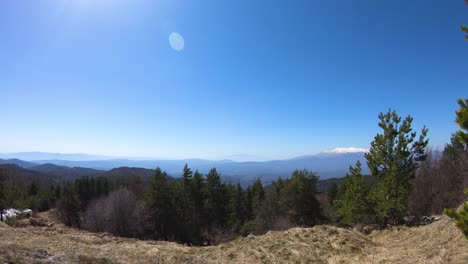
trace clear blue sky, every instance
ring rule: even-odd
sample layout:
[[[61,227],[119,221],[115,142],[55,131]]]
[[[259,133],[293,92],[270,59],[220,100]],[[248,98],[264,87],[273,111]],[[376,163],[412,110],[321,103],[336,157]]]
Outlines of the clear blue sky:
[[[222,158],[245,153],[256,159],[284,158],[315,153],[340,147],[367,147],[377,132],[378,113],[392,107],[402,115],[412,114],[418,131],[425,124],[430,130],[430,138],[432,146],[443,146],[457,128],[453,123],[457,97],[468,97],[468,45],[459,29],[460,25],[468,22],[468,9],[461,0],[396,0],[392,1],[360,0],[293,1],[249,0],[224,1],[216,0],[185,1],[180,0],[53,0],[0,1],[0,81],[1,103],[0,152],[39,151],[167,158]],[[168,35],[177,31],[185,40],[184,48],[179,51],[171,48]]]

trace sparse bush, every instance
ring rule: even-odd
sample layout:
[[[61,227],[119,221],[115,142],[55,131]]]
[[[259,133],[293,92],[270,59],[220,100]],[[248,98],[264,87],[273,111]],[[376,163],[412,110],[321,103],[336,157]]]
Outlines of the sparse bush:
[[[246,236],[250,234],[254,234],[256,231],[256,223],[253,221],[249,221],[242,225],[239,232],[241,236]]]
[[[217,226],[213,226],[215,227],[212,227],[203,234],[202,234],[205,239],[208,240],[210,245],[215,245],[227,242],[232,240],[236,238],[236,234],[229,229],[224,227]]]
[[[4,222],[5,223],[9,226],[12,227],[16,227],[18,223],[18,219],[15,217],[10,217],[12,218],[5,219]]]
[[[465,236],[466,239],[468,239],[468,202],[465,202],[462,207],[460,211],[457,212],[456,210],[452,209],[446,209],[445,208],[444,213],[455,220],[456,222],[457,227],[462,231]],[[468,195],[468,188],[466,189],[465,190],[465,194]]]
[[[135,195],[127,189],[120,189],[110,193],[109,196],[100,199],[96,201],[86,210],[85,216],[84,229],[95,232],[107,232],[116,235],[129,237],[140,236],[144,233],[146,216],[146,211],[142,203],[138,202]]]

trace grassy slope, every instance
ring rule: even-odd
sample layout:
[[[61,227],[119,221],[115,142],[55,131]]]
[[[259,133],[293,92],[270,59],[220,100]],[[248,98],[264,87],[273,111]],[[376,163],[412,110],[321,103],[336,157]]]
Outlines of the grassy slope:
[[[48,213],[42,215],[35,221],[43,226],[31,226],[28,221],[23,222],[23,227],[11,228],[0,222],[0,263],[9,261],[15,263],[182,263],[380,263],[468,263],[468,242],[454,226],[450,219],[445,217],[432,225],[414,228],[402,228],[373,232],[369,237],[355,231],[328,226],[318,226],[311,228],[295,228],[281,232],[270,232],[262,236],[241,238],[225,244],[211,247],[189,247],[170,242],[146,241],[120,238],[105,234],[95,234],[67,228],[51,220]]]

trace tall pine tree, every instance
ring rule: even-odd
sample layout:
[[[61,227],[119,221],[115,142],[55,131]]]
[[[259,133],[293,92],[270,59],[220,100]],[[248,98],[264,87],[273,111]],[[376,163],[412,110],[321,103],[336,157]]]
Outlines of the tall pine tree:
[[[239,183],[231,188],[230,189],[230,210],[229,223],[232,228],[235,232],[239,232],[241,226],[245,223],[246,219],[246,209],[245,204],[244,193],[242,188]]]
[[[226,211],[227,203],[227,194],[226,185],[222,184],[220,175],[214,167],[209,172],[206,177],[206,183],[205,187],[206,191],[205,192],[207,196],[206,202],[207,218],[209,225],[222,226],[226,223],[227,217],[227,209]]]
[[[204,202],[206,198],[205,191],[205,181],[202,174],[200,174],[197,169],[194,174],[191,183],[192,187],[191,188],[191,195],[193,218],[194,227],[196,231],[194,235],[197,239],[201,239],[201,231],[206,225],[205,217],[204,216],[205,212],[204,207]]]
[[[173,200],[171,195],[173,191],[168,181],[166,172],[162,171],[159,167],[156,168],[154,176],[149,181],[149,187],[146,196],[146,201],[149,208],[152,227],[153,229],[153,237],[157,238],[170,239],[173,232],[175,218],[173,206],[174,206]]]
[[[413,189],[413,182],[418,163],[425,158],[424,153],[428,143],[426,136],[428,131],[424,126],[418,139],[417,133],[413,132],[412,125],[413,117],[407,116],[403,121],[395,111],[389,110],[386,114],[382,113],[379,116],[379,127],[383,130],[381,134],[377,134],[371,144],[370,151],[365,156],[372,175],[377,176],[380,180],[378,186],[373,190],[372,194],[373,202],[375,202],[375,210],[382,224],[386,224],[389,221],[394,224],[400,222],[407,211],[409,195]]]

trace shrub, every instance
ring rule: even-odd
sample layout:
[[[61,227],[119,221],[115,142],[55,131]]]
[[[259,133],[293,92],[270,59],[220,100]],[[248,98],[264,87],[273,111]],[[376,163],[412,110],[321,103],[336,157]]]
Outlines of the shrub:
[[[457,211],[453,209],[446,209],[445,208],[444,213],[455,220],[456,222],[457,227],[462,231],[465,236],[466,239],[468,239],[468,202],[465,202],[462,207],[460,211]],[[465,194],[468,195],[468,188],[466,189],[465,190]]]

